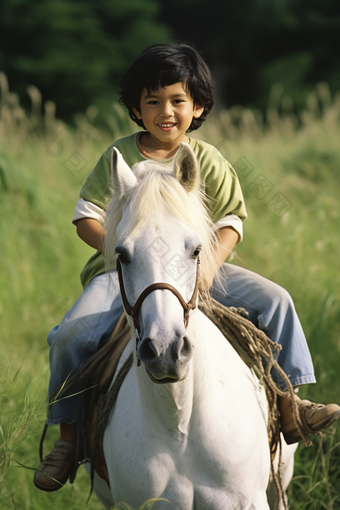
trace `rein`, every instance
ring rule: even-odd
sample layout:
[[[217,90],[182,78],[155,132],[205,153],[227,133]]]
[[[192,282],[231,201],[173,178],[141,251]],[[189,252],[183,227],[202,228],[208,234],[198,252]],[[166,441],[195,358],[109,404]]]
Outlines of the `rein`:
[[[137,332],[137,346],[139,340],[140,326],[138,318],[138,313],[145,298],[152,292],[159,289],[163,289],[171,291],[178,299],[183,308],[184,314],[183,318],[185,329],[188,325],[190,311],[196,307],[198,291],[200,259],[198,256],[197,261],[197,268],[195,285],[192,296],[188,302],[186,302],[178,290],[170,284],[162,282],[154,283],[149,286],[141,293],[133,307],[131,307],[128,301],[125,290],[124,285],[120,261],[117,258],[116,266],[123,305],[127,314],[132,317],[135,328]]]

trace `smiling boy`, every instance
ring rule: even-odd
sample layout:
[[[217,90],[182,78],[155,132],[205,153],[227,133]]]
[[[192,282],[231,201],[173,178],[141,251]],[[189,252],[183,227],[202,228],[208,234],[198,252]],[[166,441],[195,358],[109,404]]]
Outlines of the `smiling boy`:
[[[243,235],[242,223],[246,218],[246,211],[239,181],[231,165],[208,143],[188,137],[188,133],[199,128],[213,107],[212,79],[209,69],[199,54],[188,45],[159,45],[145,49],[123,76],[121,87],[121,101],[127,108],[131,117],[143,130],[116,141],[104,152],[82,188],[73,220],[80,238],[97,250],[82,270],[81,280],[85,290],[59,325],[49,333],[51,379],[49,387],[50,394],[65,381],[70,372],[84,364],[103,342],[107,341],[123,310],[115,267],[107,272],[102,251],[106,232],[104,226],[105,212],[112,193],[110,187],[110,161],[113,146],[119,150],[130,167],[146,159],[152,159],[171,164],[181,142],[189,143],[199,163],[203,190],[209,198],[209,209],[220,234],[215,250],[215,260],[220,269],[222,281],[228,279],[227,290],[212,279],[212,274],[202,274],[201,288],[210,289],[211,295],[226,306],[241,306],[248,311],[250,320],[259,328],[265,330],[270,338],[283,346],[278,362],[290,378],[293,386],[315,382],[313,367],[306,340],[289,294],[279,286],[245,269],[224,262]],[[47,418],[47,424],[60,424],[61,435],[51,452],[38,467],[56,480],[37,472],[34,479],[35,484],[40,490],[53,491],[59,489],[68,479],[75,453],[76,425],[78,410],[78,396],[56,402]],[[314,433],[329,425],[340,416],[340,407],[335,404],[326,406],[305,401],[298,401],[305,434]],[[288,443],[299,441],[300,437],[292,420],[291,403],[288,399],[281,399],[282,428]],[[273,377],[283,389],[285,383],[273,372]]]
[[[190,93],[186,89],[183,83],[177,83],[149,92],[144,88],[141,94],[140,108],[132,107],[136,117],[143,122],[146,131],[140,135],[139,141],[146,153],[152,156],[152,159],[161,160],[166,160],[172,158],[176,153],[181,142],[189,143],[189,140],[186,134],[190,127],[193,119],[198,119],[204,111],[203,107],[193,103]]]

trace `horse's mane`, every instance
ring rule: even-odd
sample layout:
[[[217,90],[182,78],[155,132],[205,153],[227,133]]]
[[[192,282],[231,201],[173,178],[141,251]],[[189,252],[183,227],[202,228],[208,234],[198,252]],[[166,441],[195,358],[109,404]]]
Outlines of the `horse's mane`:
[[[118,241],[117,234],[117,227],[122,217],[122,208],[123,202],[129,206],[131,214],[131,220],[119,237],[126,238],[133,235],[143,224],[151,218],[161,229],[162,225],[162,218],[170,212],[190,228],[197,232],[202,241],[201,261],[203,274],[206,267],[214,268],[217,272],[217,267],[213,257],[213,250],[217,240],[217,230],[211,218],[207,207],[208,199],[201,190],[187,191],[172,174],[172,168],[167,165],[152,161],[146,161],[138,164],[134,167],[133,171],[137,178],[137,185],[123,195],[116,190],[112,190],[112,198],[107,211],[105,226],[107,231],[105,245],[105,256],[106,262],[111,265],[115,257],[114,249]]]

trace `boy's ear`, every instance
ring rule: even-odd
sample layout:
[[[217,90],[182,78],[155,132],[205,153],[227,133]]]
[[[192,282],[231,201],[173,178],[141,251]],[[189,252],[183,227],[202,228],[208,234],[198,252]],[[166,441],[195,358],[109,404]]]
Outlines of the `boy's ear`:
[[[140,111],[139,111],[134,107],[132,108],[134,113],[137,118],[137,119],[142,120],[142,116]]]
[[[204,111],[204,107],[195,104],[194,106],[193,117],[195,118],[199,118],[202,114]]]
[[[120,191],[121,196],[125,195],[127,191],[135,186],[137,182],[137,178],[124,160],[122,155],[117,148],[114,147],[112,151],[111,160],[111,185],[114,191]]]
[[[174,175],[187,192],[194,191],[192,190],[198,189],[200,180],[200,175],[198,163],[195,155],[193,151],[189,145],[185,143],[180,143],[180,146],[176,154],[174,161]]]

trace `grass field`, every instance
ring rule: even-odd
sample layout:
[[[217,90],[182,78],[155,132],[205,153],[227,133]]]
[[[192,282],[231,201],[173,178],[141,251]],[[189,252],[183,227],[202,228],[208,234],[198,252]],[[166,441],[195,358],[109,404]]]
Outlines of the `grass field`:
[[[98,158],[111,141],[136,129],[116,104],[108,121],[111,135],[94,126],[95,109],[89,108],[87,115],[76,118],[77,127],[72,129],[54,118],[53,104],[47,103],[43,115],[40,110],[38,91],[32,89],[33,109],[29,117],[22,111],[16,97],[7,90],[5,77],[1,75],[2,95],[0,125],[0,254],[0,316],[1,332],[0,357],[0,508],[26,510],[102,508],[93,496],[87,504],[89,485],[85,473],[79,473],[75,484],[52,494],[40,493],[32,484],[33,471],[27,468],[38,466],[38,443],[45,417],[45,401],[49,374],[46,338],[48,331],[60,321],[64,314],[81,292],[79,273],[92,250],[78,239],[71,221],[81,185]],[[301,389],[301,396],[323,402],[340,401],[340,258],[339,254],[340,188],[340,97],[330,98],[327,87],[323,83],[309,99],[305,110],[298,118],[289,110],[289,101],[278,98],[278,89],[273,90],[264,128],[260,114],[240,108],[216,112],[195,136],[214,144],[238,171],[247,202],[249,217],[245,225],[245,239],[237,249],[233,262],[260,273],[287,288],[292,295],[307,337],[314,362],[318,383]],[[294,478],[289,490],[291,510],[340,509],[340,432],[331,432],[323,439],[315,438],[313,447],[307,449],[300,445],[297,453]],[[51,430],[45,449],[56,439],[56,431]]]

